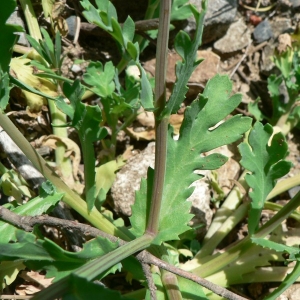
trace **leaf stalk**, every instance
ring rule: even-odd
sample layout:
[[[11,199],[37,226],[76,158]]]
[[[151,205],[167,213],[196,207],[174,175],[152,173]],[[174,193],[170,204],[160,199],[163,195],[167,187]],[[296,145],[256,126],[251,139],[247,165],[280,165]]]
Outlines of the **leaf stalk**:
[[[149,219],[147,226],[146,232],[156,235],[158,231],[159,223],[159,217],[162,201],[164,183],[165,179],[166,167],[167,145],[167,140],[168,118],[166,117],[160,120],[161,113],[164,109],[166,101],[166,79],[167,59],[168,47],[171,1],[169,0],[165,0],[160,2],[160,13],[159,30],[157,44],[156,66],[155,77],[155,106],[156,110],[155,113],[156,131],[155,160],[155,171]]]

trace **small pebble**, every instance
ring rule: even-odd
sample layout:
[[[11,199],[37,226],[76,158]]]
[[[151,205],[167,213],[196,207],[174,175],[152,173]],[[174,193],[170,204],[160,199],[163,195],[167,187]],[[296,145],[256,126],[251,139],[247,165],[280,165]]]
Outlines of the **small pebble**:
[[[78,73],[82,71],[81,67],[79,65],[75,64],[73,64],[71,68],[71,70],[72,72],[77,74]]]
[[[265,20],[259,24],[258,24],[253,33],[253,35],[255,42],[260,43],[261,43],[268,40],[273,37],[273,33],[270,24],[267,19]]]

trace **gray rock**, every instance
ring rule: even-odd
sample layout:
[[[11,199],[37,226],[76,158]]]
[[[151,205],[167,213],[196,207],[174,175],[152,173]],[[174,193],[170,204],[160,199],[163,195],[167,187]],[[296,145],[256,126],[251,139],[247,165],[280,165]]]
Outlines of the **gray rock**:
[[[226,32],[229,26],[234,20],[236,16],[237,10],[237,0],[209,0],[208,3],[208,7],[207,12],[205,18],[205,25],[203,35],[203,44],[208,43],[214,41],[223,36]],[[190,18],[188,21],[188,25],[186,29],[189,32],[195,30],[196,26],[194,18]],[[201,0],[190,0],[189,2],[194,5],[201,11]]]
[[[152,142],[148,144],[147,148],[140,153],[132,157],[128,160],[126,164],[117,174],[116,179],[111,189],[111,195],[113,200],[114,206],[114,210],[118,213],[120,213],[126,216],[131,216],[131,207],[134,203],[135,199],[135,191],[139,190],[140,186],[141,178],[146,178],[149,166],[154,167],[155,144],[156,143]]]
[[[221,53],[230,53],[241,50],[242,49],[249,45],[251,41],[250,32],[247,27],[242,18],[238,20],[238,21],[231,24],[225,36],[214,43],[214,48]]]
[[[289,0],[292,5],[293,8],[299,10],[300,8],[300,0]]]
[[[278,36],[284,33],[293,33],[294,31],[292,27],[291,21],[292,20],[288,18],[276,17],[270,23],[271,28],[273,33],[273,38],[277,40]]]
[[[116,179],[111,189],[111,194],[114,205],[114,210],[118,213],[120,213],[126,216],[131,216],[131,207],[134,203],[135,199],[135,191],[139,189],[140,187],[141,178],[146,178],[147,174],[147,170],[149,166],[154,167],[155,143],[153,142],[148,144],[147,148],[140,153],[130,158],[125,165],[117,174]],[[194,192],[187,200],[192,202],[191,212],[195,215],[189,225],[194,226],[200,224],[206,225],[197,230],[198,235],[203,235],[206,231],[206,229],[211,222],[212,216],[212,212],[209,205],[210,203],[210,190],[209,185],[204,179],[196,181],[191,185],[196,187],[195,188]],[[200,173],[209,174],[210,171],[203,171]]]
[[[187,200],[192,202],[191,212],[194,216],[188,225],[195,227],[198,225],[202,224],[205,225],[196,230],[197,234],[197,238],[200,239],[204,236],[212,220],[213,213],[210,207],[210,202],[211,198],[210,191],[210,187],[207,181],[203,177],[203,179],[198,180],[192,184],[195,188],[191,196]],[[209,171],[206,171],[206,174],[209,174]]]
[[[262,54],[262,58],[260,64],[260,72],[266,76],[270,76],[273,72],[274,74],[274,70],[276,67],[273,61],[272,62],[272,57],[274,54],[275,46],[272,42],[272,44],[268,43],[263,49]]]
[[[21,17],[21,15],[18,9],[16,9],[11,15],[7,21],[7,24],[17,25],[21,26],[24,30],[24,31],[24,32],[16,33],[20,36],[17,43],[24,46],[29,47],[29,43],[27,39],[26,40],[25,32],[25,25]]]
[[[261,43],[268,40],[273,37],[273,32],[270,24],[268,20],[266,18],[265,20],[257,25],[253,33],[253,35],[255,42],[260,43]]]
[[[276,43],[272,42],[272,41],[277,40],[280,34],[287,33],[292,33],[293,31],[291,20],[287,18],[278,17],[271,19],[273,20],[269,22],[273,33],[273,37],[271,41],[264,47],[262,53],[262,58],[260,64],[260,72],[265,75],[268,76],[277,71],[274,63],[272,59],[276,45]]]

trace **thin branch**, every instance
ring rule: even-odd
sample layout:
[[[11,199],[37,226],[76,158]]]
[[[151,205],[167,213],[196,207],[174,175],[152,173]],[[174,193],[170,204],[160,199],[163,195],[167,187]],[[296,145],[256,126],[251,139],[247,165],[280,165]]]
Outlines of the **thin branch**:
[[[135,22],[135,31],[138,33],[142,33],[149,30],[153,30],[158,28],[159,23],[159,19],[155,19],[143,20]],[[99,27],[99,26],[84,22],[83,21],[80,25],[80,31],[84,32],[86,34],[97,36],[102,36],[106,37],[110,35],[105,31]]]
[[[157,300],[156,291],[156,287],[154,283],[150,267],[150,265],[146,263],[141,263],[143,271],[147,281],[149,290],[150,290],[150,296],[151,300]]]
[[[85,224],[79,223],[75,221],[64,220],[47,216],[49,215],[35,216],[26,216],[18,215],[4,207],[0,206],[0,219],[26,231],[32,231],[35,225],[43,225],[59,227],[67,229],[78,230],[88,236],[95,237],[100,236],[108,239],[113,242],[117,241],[120,245],[125,245],[126,242],[95,228]],[[233,293],[224,288],[210,282],[191,273],[164,262],[148,252],[144,250],[135,257],[143,264],[151,264],[185,278],[199,284],[215,293],[216,294],[231,300],[248,300]]]
[[[198,276],[189,272],[183,270],[167,263],[159,259],[148,252],[147,251],[143,251],[135,257],[141,262],[152,264],[158,266],[158,267],[180,276],[187,279],[199,284],[204,287],[210,290],[216,294],[222,297],[232,300],[247,300],[247,298],[242,297],[226,289]]]

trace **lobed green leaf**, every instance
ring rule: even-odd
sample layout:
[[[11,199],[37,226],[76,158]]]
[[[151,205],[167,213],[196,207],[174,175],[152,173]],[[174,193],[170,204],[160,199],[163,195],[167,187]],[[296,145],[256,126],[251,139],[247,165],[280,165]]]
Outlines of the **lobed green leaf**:
[[[249,194],[252,200],[248,223],[249,231],[250,235],[254,233],[258,226],[262,209],[268,195],[274,187],[277,179],[287,174],[291,166],[291,163],[283,160],[286,157],[288,148],[282,133],[278,133],[273,136],[270,147],[268,144],[273,132],[273,127],[267,123],[264,127],[261,123],[256,122],[249,135],[249,144],[245,142],[238,146],[242,156],[241,164],[245,169],[249,170],[252,174],[247,174],[245,178],[247,183],[252,190]]]
[[[161,116],[168,116],[173,113],[176,113],[184,99],[185,99],[185,95],[188,89],[187,86],[188,81],[195,68],[199,65],[201,61],[196,61],[196,56],[198,48],[201,43],[202,39],[202,35],[204,23],[204,18],[206,10],[205,5],[199,16],[192,8],[192,10],[196,18],[197,26],[195,36],[193,42],[190,42],[190,38],[188,37],[186,33],[180,32],[176,38],[174,46],[176,50],[183,59],[182,62],[178,62],[176,66],[176,76],[177,78],[174,86],[173,91],[168,102]]]
[[[84,82],[91,86],[92,86],[92,91],[98,95],[102,97],[106,97],[111,96],[115,89],[114,78],[116,70],[111,61],[110,61],[106,63],[104,67],[103,66],[101,62],[91,62],[88,67],[86,72],[83,76],[83,78]]]
[[[223,145],[232,143],[241,138],[244,133],[248,130],[251,124],[251,118],[241,116],[237,115],[227,120],[216,128],[212,128],[227,116],[241,102],[241,95],[230,96],[232,89],[232,85],[227,76],[218,75],[209,81],[203,93],[198,100],[193,102],[191,106],[186,109],[184,119],[180,131],[180,135],[177,141],[173,139],[173,129],[169,127],[167,155],[167,166],[164,191],[159,223],[159,232],[153,243],[158,244],[165,241],[178,239],[178,235],[190,229],[187,225],[192,216],[189,212],[191,203],[185,200],[191,195],[193,188],[188,188],[192,183],[201,177],[193,172],[196,170],[207,170],[219,168],[227,161],[226,157],[220,154],[213,154],[208,156],[204,156],[205,152],[214,149]],[[152,183],[151,171],[148,175],[147,183],[142,180],[141,190],[136,193],[136,201],[132,208],[133,214],[131,218],[132,232],[137,236],[142,235],[146,229],[146,225],[149,208],[149,202],[151,198]]]

